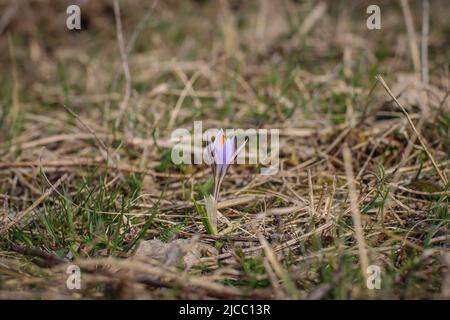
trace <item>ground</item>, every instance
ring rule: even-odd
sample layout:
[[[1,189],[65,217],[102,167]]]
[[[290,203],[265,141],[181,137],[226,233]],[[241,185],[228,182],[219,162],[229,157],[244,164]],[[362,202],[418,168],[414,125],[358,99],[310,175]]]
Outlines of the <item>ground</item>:
[[[446,299],[450,298],[449,174],[450,170],[449,39],[450,26],[446,1],[420,1],[135,1],[1,1],[0,6],[0,137],[0,299],[149,299],[229,298],[234,299]],[[203,128],[280,129],[280,171],[273,175],[261,175],[261,165],[231,165],[220,192],[217,234],[212,234],[204,215],[204,197],[212,192],[212,174],[209,165],[173,164],[171,133],[177,128],[193,129],[194,121],[202,121]],[[67,30],[67,5],[80,3],[82,30]],[[381,29],[369,30],[366,24],[368,5],[380,5]]]

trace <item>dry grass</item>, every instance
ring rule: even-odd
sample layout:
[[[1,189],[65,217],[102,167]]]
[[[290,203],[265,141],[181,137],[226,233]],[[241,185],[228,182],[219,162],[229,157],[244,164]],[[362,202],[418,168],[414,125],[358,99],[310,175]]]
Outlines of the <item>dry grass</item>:
[[[65,30],[65,1],[0,1],[0,44],[7,49],[0,52],[0,171],[0,299],[23,298],[117,298],[348,299],[449,298],[449,215],[450,127],[448,37],[449,27],[445,1],[414,1],[382,2],[382,31],[368,30],[365,24],[367,2],[311,1],[182,1],[88,1],[82,8],[84,30],[76,33]],[[208,234],[192,199],[200,201],[211,191],[210,169],[205,165],[174,165],[170,159],[172,129],[189,128],[200,119],[204,127],[280,129],[280,173],[270,176],[259,175],[259,168],[249,165],[233,165],[222,186],[217,235]],[[381,290],[367,290],[365,270],[370,263],[381,267]],[[68,290],[66,268],[73,263],[82,269],[82,290]],[[143,258],[133,255],[140,243],[150,239],[161,239],[165,245]]]

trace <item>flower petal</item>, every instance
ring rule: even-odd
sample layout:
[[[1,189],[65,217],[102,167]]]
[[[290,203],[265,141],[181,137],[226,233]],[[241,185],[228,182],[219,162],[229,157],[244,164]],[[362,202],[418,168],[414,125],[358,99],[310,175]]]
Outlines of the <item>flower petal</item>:
[[[233,161],[234,149],[235,144],[234,142],[234,138],[230,138],[225,141],[224,150],[224,164],[228,165]]]
[[[214,147],[216,147],[223,146],[224,142],[224,133],[222,129],[220,129],[216,136],[214,141],[213,144],[214,142]]]

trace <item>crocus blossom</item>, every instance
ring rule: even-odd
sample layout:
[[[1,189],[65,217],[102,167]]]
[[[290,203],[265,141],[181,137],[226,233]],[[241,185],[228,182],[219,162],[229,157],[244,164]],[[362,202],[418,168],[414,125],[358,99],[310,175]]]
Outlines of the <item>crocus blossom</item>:
[[[211,162],[212,169],[214,180],[214,199],[218,200],[220,186],[226,173],[229,166],[234,160],[239,152],[240,152],[245,145],[245,142],[235,150],[235,137],[230,138],[226,138],[222,129],[221,128],[214,140],[209,143],[208,149]]]

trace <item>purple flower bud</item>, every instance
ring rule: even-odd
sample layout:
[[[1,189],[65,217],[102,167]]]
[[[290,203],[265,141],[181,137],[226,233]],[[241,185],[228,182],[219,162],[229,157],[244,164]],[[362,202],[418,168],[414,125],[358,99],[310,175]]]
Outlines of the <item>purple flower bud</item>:
[[[235,137],[230,138],[226,138],[222,129],[221,128],[216,136],[214,141],[211,141],[208,147],[209,149],[210,156],[212,160],[212,170],[214,178],[214,198],[218,200],[220,186],[229,166],[234,160],[237,155],[242,149],[245,145],[245,141],[235,152]]]

